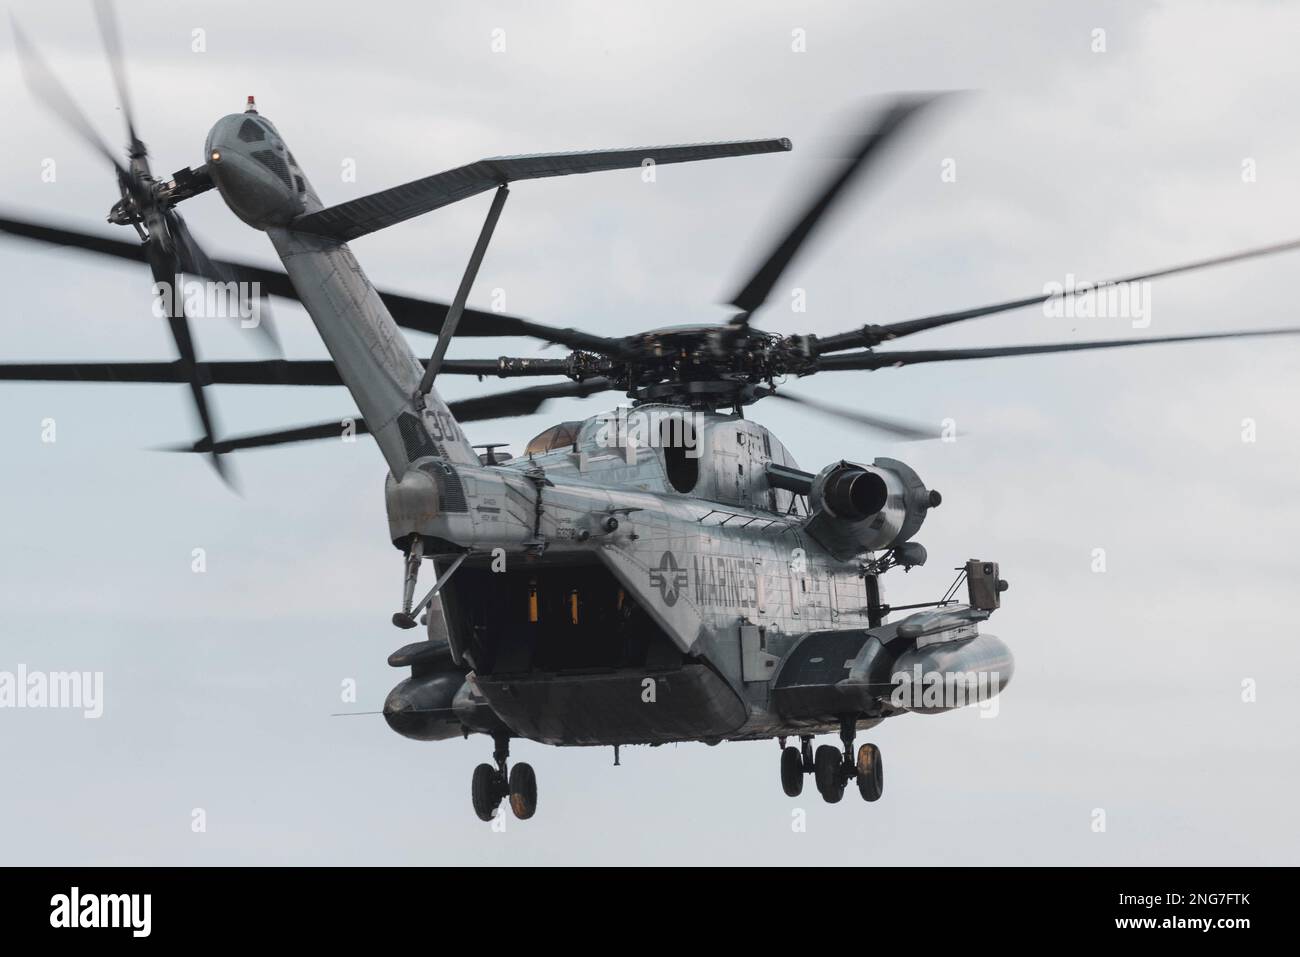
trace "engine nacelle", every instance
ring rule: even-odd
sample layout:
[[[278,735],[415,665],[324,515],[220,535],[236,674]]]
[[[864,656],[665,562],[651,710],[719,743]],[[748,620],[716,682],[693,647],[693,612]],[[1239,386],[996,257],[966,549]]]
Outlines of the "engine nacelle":
[[[814,478],[809,494],[811,516],[805,526],[807,533],[840,560],[848,560],[864,552],[889,548],[906,542],[919,530],[929,509],[938,505],[941,499],[938,493],[928,490],[914,470],[898,460],[878,458],[869,466],[842,461],[825,468]]]

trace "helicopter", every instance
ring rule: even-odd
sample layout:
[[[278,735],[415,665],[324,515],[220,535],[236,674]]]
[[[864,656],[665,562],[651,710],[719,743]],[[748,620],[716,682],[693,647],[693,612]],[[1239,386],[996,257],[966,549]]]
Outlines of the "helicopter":
[[[852,784],[867,803],[883,796],[883,758],[875,743],[856,744],[858,735],[902,714],[938,714],[991,700],[1011,682],[1015,662],[1008,644],[983,629],[1009,587],[996,561],[969,558],[944,596],[919,605],[891,606],[884,598],[882,576],[929,560],[916,536],[943,497],[902,460],[836,461],[810,472],[746,409],[773,398],[906,440],[935,437],[928,427],[792,395],[784,382],[830,371],[871,371],[919,364],[1300,333],[1297,327],[1046,344],[911,350],[879,348],[899,338],[1016,309],[1056,304],[1101,286],[1132,284],[1297,249],[1300,239],[960,311],[861,326],[834,335],[770,334],[752,323],[792,261],[851,184],[875,166],[940,96],[899,96],[865,122],[847,159],[811,198],[728,301],[735,311],[725,322],[607,336],[468,307],[468,298],[514,182],[556,176],[789,152],[788,138],[489,158],[327,207],[276,127],[249,96],[243,111],[219,118],[205,138],[203,163],[158,178],[136,129],[114,10],[101,0],[95,10],[128,137],[125,162],[116,155],[16,25],[17,44],[32,93],[114,168],[119,192],[107,221],[134,230],[135,243],[5,213],[0,230],[14,236],[147,265],[159,289],[189,277],[272,296],[302,303],[328,349],[330,360],[285,359],[269,319],[254,326],[271,359],[200,361],[183,297],[157,296],[178,355],[173,362],[2,363],[2,380],[187,384],[202,436],[176,450],[204,455],[225,478],[224,456],[242,450],[358,434],[371,434],[384,459],[387,537],[401,555],[401,606],[389,619],[401,631],[425,628],[424,637],[392,652],[388,664],[410,672],[387,696],[382,713],[393,731],[420,742],[483,735],[494,750],[471,776],[471,805],[480,820],[493,821],[505,801],[520,820],[535,816],[539,796],[534,768],[510,759],[510,741],[521,738],[558,746],[614,747],[691,742],[777,740],[781,788],[795,798],[810,775],[823,800],[837,804]],[[455,296],[448,304],[375,289],[347,245],[354,239],[488,191],[493,199]],[[240,436],[220,437],[207,385],[346,386],[359,408],[355,417]],[[532,414],[550,400],[620,391],[632,405],[542,431],[517,457],[468,442],[465,423]],[[214,188],[235,217],[267,236],[284,269],[210,258],[188,229],[177,206]],[[564,358],[449,359],[452,337],[529,337],[570,350]],[[434,386],[438,375],[561,380],[445,403]],[[415,357],[402,329],[438,336],[428,361]],[[435,580],[417,599],[426,562]],[[839,744],[812,745],[820,735],[838,735]]]

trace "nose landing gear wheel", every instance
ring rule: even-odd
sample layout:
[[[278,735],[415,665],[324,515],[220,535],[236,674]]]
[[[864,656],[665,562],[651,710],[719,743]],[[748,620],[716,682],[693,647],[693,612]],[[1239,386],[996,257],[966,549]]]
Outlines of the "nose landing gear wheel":
[[[472,800],[474,811],[480,820],[487,822],[493,819],[494,813],[500,804],[503,795],[497,770],[489,764],[484,763],[476,766],[472,779]]]
[[[858,788],[864,801],[873,802],[879,800],[883,792],[883,765],[879,748],[873,744],[863,744],[858,752],[856,766]]]
[[[814,775],[817,787],[826,803],[837,803],[842,799],[846,782],[843,773],[843,757],[838,748],[828,745],[822,745],[817,748],[814,760]]]
[[[526,763],[518,763],[511,769],[509,777],[509,799],[512,810],[516,817],[522,820],[527,820],[535,814],[537,803],[537,788],[535,774],[531,766]]]
[[[799,748],[791,746],[783,749],[781,753],[780,770],[782,787],[786,795],[790,797],[796,797],[801,794],[804,782],[804,774],[802,756]]]

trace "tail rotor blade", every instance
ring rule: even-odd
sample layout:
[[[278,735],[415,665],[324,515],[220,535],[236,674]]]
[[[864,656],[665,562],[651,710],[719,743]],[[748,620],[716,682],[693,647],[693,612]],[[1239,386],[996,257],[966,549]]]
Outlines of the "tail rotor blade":
[[[215,445],[215,428],[212,414],[207,402],[203,385],[196,374],[191,374],[188,382],[195,407],[204,436],[204,440],[211,445]],[[192,367],[194,354],[192,344],[188,342],[189,329],[185,316],[170,316],[168,321],[172,331],[174,340],[183,356],[188,353],[187,363]],[[231,479],[217,449],[213,448],[210,461],[217,473],[227,485],[231,485]]]
[[[244,287],[240,278],[233,268],[222,262],[211,259],[193,236],[179,213],[173,210],[167,213],[167,224],[175,242],[180,271],[221,283],[236,290],[239,304],[243,303],[242,291]],[[276,357],[282,357],[283,353],[274,324],[268,298],[261,296],[257,304],[257,323],[254,327],[263,350]],[[242,317],[235,316],[236,321],[243,322]]]
[[[183,308],[177,313],[173,308],[171,297],[163,296],[161,300],[167,315],[168,326],[179,357],[181,369],[190,388],[192,399],[204,438],[211,447],[216,445],[214,418],[207,402],[190,328]],[[160,247],[151,242],[146,247],[155,282],[169,284],[174,282],[175,273],[179,271],[173,257],[167,257]],[[215,446],[211,453],[211,464],[228,487],[232,482]]]
[[[112,0],[95,0],[94,8],[101,36],[112,73],[118,99],[126,124],[132,156],[144,156],[145,149],[137,134],[133,109],[125,73],[124,57],[115,8]]]
[[[25,81],[32,93],[74,133],[112,164],[120,176],[130,181],[129,173],[90,122],[84,112],[29,41],[17,22],[11,17],[12,27]]]

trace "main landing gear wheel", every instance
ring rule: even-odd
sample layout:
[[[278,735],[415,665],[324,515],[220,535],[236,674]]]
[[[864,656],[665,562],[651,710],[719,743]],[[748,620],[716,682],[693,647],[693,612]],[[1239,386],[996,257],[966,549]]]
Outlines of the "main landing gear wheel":
[[[843,756],[837,747],[823,744],[816,749],[814,761],[814,775],[817,787],[826,803],[837,803],[842,799],[846,782],[843,773]]]
[[[485,763],[477,766],[472,777],[472,801],[474,810],[479,819],[486,822],[492,821],[503,799],[508,798],[511,809],[518,819],[527,820],[535,814],[537,805],[537,789],[535,773],[528,763],[519,763],[512,769],[508,769],[509,747],[509,735],[494,735],[495,748],[493,754],[495,766]]]
[[[511,808],[516,817],[522,820],[527,820],[535,814],[537,802],[537,788],[535,774],[531,766],[526,763],[518,763],[509,773],[509,797]]]
[[[804,773],[802,756],[799,748],[788,746],[781,751],[780,770],[782,786],[786,795],[790,797],[796,797],[801,794],[803,787],[803,779]]]
[[[864,801],[873,802],[879,800],[883,792],[883,765],[880,751],[876,745],[868,743],[861,746],[858,752],[856,766],[857,785]]]
[[[472,801],[475,813],[481,820],[487,822],[492,820],[503,796],[497,769],[484,762],[475,768],[472,779]]]

